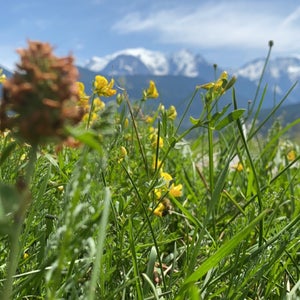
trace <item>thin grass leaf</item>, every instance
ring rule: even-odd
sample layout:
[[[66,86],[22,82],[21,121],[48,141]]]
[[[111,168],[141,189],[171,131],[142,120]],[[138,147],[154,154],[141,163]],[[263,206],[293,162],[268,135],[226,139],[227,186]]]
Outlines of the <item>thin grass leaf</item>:
[[[221,130],[222,129],[231,123],[235,121],[241,117],[245,111],[245,109],[236,109],[230,113],[225,117],[218,122],[217,123],[215,126],[216,131],[217,130]]]
[[[148,277],[146,278],[148,279],[153,278],[153,275],[155,263],[157,259],[157,252],[155,247],[151,247],[151,248],[149,256],[149,261],[148,261],[146,274],[143,274],[144,277]],[[144,295],[148,295],[147,294],[151,285],[149,287],[149,282],[150,281],[146,280],[144,284],[143,289]],[[153,285],[152,281],[150,280],[152,285]],[[156,292],[156,289],[155,290]]]
[[[136,246],[134,242],[134,238],[133,229],[132,220],[129,220],[129,225],[130,249],[132,261],[133,269],[135,278],[136,278],[135,282],[136,292],[136,298],[140,300],[142,300],[144,299],[142,286],[141,285],[140,274],[138,264],[138,259],[136,253]]]
[[[105,240],[107,227],[109,216],[110,207],[111,199],[111,195],[110,191],[108,187],[106,187],[105,190],[103,211],[98,233],[97,242],[96,257],[94,263],[93,272],[92,270],[91,280],[89,284],[89,288],[87,298],[88,300],[92,300],[95,299],[95,294],[97,282],[102,265],[102,260],[104,248],[104,244]],[[100,285],[103,289],[105,285],[101,275],[100,280]]]
[[[145,281],[144,286],[148,286],[147,291],[150,287],[153,293],[153,298],[150,299],[155,299],[159,300],[160,298],[157,292],[157,290],[152,281],[153,280],[149,279],[153,277],[153,273],[150,278],[147,274],[143,273],[142,274],[142,275]],[[144,289],[144,295],[147,295],[148,291],[147,292],[146,294]]]
[[[265,210],[258,216],[247,226],[238,233],[230,240],[218,249],[215,254],[203,262],[201,266],[197,269],[185,280],[176,297],[176,300],[182,299],[184,293],[190,286],[194,284],[204,276],[211,268],[215,267],[218,263],[232,252],[251,232],[255,227],[264,217],[270,210]]]
[[[17,145],[17,141],[16,143],[15,141],[10,143],[3,149],[1,149],[0,163],[0,167],[2,165],[9,156],[15,149]]]

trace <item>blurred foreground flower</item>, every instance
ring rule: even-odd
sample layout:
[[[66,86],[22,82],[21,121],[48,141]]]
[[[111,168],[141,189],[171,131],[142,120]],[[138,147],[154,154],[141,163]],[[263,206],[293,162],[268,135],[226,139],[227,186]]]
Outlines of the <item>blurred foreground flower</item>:
[[[73,125],[77,123],[81,120],[83,113],[79,106],[79,94],[76,82],[79,73],[73,63],[73,56],[59,58],[53,55],[51,46],[47,43],[28,41],[29,45],[27,49],[21,49],[16,52],[20,53],[21,61],[17,66],[18,68],[11,79],[7,80],[3,83],[3,98],[0,108],[0,130],[11,129],[24,140],[32,145],[36,145],[47,141],[56,140],[65,140],[67,137],[64,127],[69,124]]]

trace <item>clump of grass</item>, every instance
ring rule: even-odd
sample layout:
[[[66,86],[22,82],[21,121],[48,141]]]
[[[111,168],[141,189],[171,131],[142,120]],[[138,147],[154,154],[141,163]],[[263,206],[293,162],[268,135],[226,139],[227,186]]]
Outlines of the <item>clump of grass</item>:
[[[63,128],[64,143],[24,144],[24,140],[16,138],[14,130],[2,133],[0,141],[0,230],[1,246],[0,265],[2,298],[69,299],[251,299],[298,298],[299,274],[298,260],[299,244],[299,173],[297,169],[299,162],[299,146],[286,138],[285,133],[296,121],[282,129],[276,121],[266,137],[259,132],[267,120],[257,123],[264,95],[255,101],[258,105],[247,109],[239,106],[234,91],[235,78],[230,78],[225,71],[216,81],[195,87],[195,91],[184,113],[179,117],[174,106],[166,108],[158,103],[159,89],[152,80],[144,90],[139,101],[132,102],[124,90],[114,88],[114,81],[99,75],[92,84],[92,95],[87,95],[82,84],[78,82],[78,107],[82,115],[78,125],[70,127],[67,123]],[[181,125],[192,101],[198,101],[203,110],[199,116],[190,116],[191,127],[182,132]],[[224,107],[221,100],[224,93],[232,93],[232,104]],[[116,103],[104,103],[101,98],[115,95]],[[147,101],[157,102],[157,109],[152,111],[147,108]],[[283,98],[267,118],[269,119],[287,97]],[[189,133],[199,131],[198,137],[191,140]],[[25,199],[30,199],[30,206],[23,207]],[[31,179],[22,184],[23,176]],[[21,208],[24,217],[17,218]]]

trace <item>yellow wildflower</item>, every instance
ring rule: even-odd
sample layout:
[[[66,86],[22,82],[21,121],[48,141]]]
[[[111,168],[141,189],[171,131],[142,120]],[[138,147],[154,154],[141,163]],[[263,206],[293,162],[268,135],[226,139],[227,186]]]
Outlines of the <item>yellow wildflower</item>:
[[[103,110],[105,107],[105,103],[99,98],[95,98],[94,101],[94,111],[97,112]]]
[[[6,75],[2,73],[4,72],[2,71],[4,70],[0,69],[0,84],[4,82],[6,79]]]
[[[57,187],[57,189],[59,192],[63,192],[64,191],[64,187],[65,186],[61,185]]]
[[[124,128],[127,128],[129,125],[129,121],[127,117],[124,121]]]
[[[164,142],[163,138],[159,137],[159,139],[157,134],[153,134],[151,140],[151,144],[153,148],[156,148],[158,143],[158,147],[161,148],[163,147],[164,143]]]
[[[292,161],[296,159],[296,154],[295,150],[292,150],[287,153],[287,157],[288,161]]]
[[[150,80],[148,89],[146,91],[145,89],[143,93],[144,95],[144,99],[151,98],[153,98],[154,99],[159,97],[159,94],[154,81]]]
[[[97,113],[93,112],[92,111],[90,118],[90,123],[92,123],[97,120],[99,116],[98,115]],[[87,122],[89,118],[89,113],[85,113],[82,119],[84,121],[82,122]]]
[[[203,89],[208,90],[207,99],[209,100],[217,98],[215,97],[219,97],[222,95],[229,89],[233,86],[236,80],[237,79],[233,76],[229,81],[228,78],[228,74],[225,70],[224,72],[222,72],[220,76],[215,82],[211,82],[198,86],[198,88],[202,88]]]
[[[162,193],[161,189],[154,189],[154,192],[156,199],[160,199],[162,195]]]
[[[153,123],[154,119],[154,118],[148,115],[145,117],[145,122],[149,124]]]
[[[180,184],[176,185],[172,184],[169,191],[169,194],[173,196],[174,197],[181,197],[182,195],[182,188],[183,188],[182,184]]]
[[[158,109],[159,111],[164,112],[165,110],[165,106],[164,105],[160,103]]]
[[[168,110],[167,113],[168,118],[172,120],[175,120],[177,116],[177,112],[175,106],[171,105]]]
[[[158,143],[159,148],[162,148],[164,144],[164,142],[163,138],[159,137],[158,139],[158,134],[156,133],[157,131],[154,127],[150,127],[149,129],[150,133],[149,138],[150,138],[152,147],[155,148],[156,148]]]
[[[85,87],[83,83],[81,82],[77,82],[78,91],[79,95],[79,104],[82,109],[83,109],[84,113],[86,113],[88,112],[90,108],[89,101],[89,95],[88,97],[85,93]]]
[[[20,161],[24,161],[26,159],[26,155],[27,154],[23,153],[20,158]]]
[[[173,179],[171,175],[169,173],[165,172],[161,172],[161,177],[165,179],[167,182],[168,183]]]
[[[119,150],[119,156],[118,163],[122,162],[123,160],[127,155],[127,151],[125,147],[123,146],[121,146]]]
[[[114,79],[111,79],[110,83],[105,77],[100,75],[96,75],[95,77],[94,84],[94,92],[99,96],[110,97],[116,94],[116,90],[114,89],[113,88],[114,83]]]
[[[157,207],[153,210],[153,214],[160,217],[163,217],[170,213],[170,212],[173,208],[169,199],[168,198],[164,198],[163,201],[158,203]]]
[[[236,163],[238,164],[232,166],[232,168],[237,169],[235,170],[239,172],[243,171],[244,168],[242,163],[240,162]]]

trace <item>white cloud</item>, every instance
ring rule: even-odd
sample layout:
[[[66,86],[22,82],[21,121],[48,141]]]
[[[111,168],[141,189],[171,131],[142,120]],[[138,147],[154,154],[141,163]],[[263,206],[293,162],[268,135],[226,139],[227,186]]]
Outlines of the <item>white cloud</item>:
[[[294,51],[300,50],[300,43],[296,43],[295,38],[300,36],[300,6],[290,12],[283,11],[280,6],[276,8],[269,3],[253,1],[211,1],[206,4],[192,7],[177,7],[173,9],[163,9],[146,13],[142,12],[134,12],[126,15],[113,26],[113,29],[121,34],[140,33],[150,33],[160,42],[164,43],[198,47],[204,49],[226,47],[233,47],[241,49],[266,49],[269,40],[274,40],[277,51],[289,50]]]

